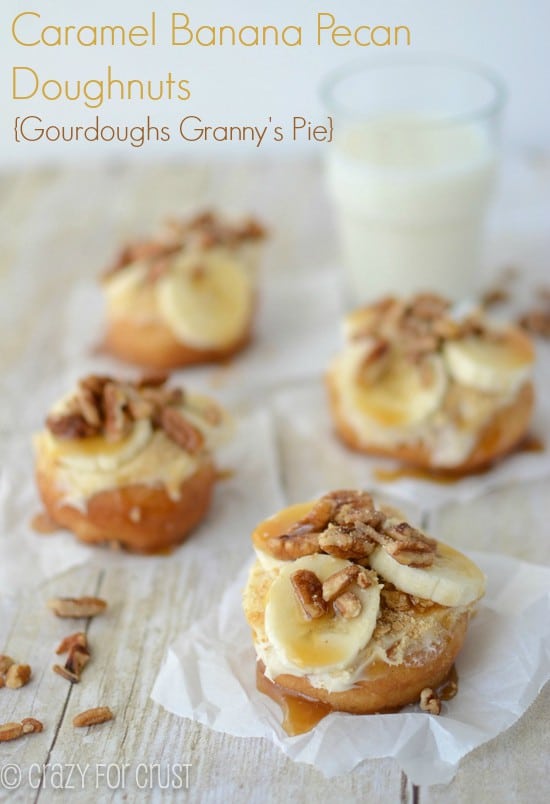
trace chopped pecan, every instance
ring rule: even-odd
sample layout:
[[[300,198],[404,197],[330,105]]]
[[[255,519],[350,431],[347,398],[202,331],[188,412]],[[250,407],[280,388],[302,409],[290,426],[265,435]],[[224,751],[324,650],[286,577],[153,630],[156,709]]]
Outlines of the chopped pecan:
[[[102,613],[106,609],[107,605],[106,601],[96,597],[83,597],[79,598],[61,597],[50,599],[46,605],[59,617],[82,618],[90,618]]]
[[[385,525],[382,533],[378,533],[372,538],[379,543],[387,553],[400,563],[415,567],[427,567],[432,565],[438,543],[404,521],[398,524]]]
[[[175,408],[165,407],[161,413],[160,423],[167,436],[185,451],[193,455],[198,454],[204,446],[204,435]]]
[[[323,533],[319,535],[319,547],[325,552],[336,557],[348,559],[362,559],[367,557],[374,550],[375,544],[373,539],[374,529],[369,526],[358,523],[357,527],[349,531],[343,529],[342,527],[331,524]]]
[[[352,619],[356,617],[360,614],[362,608],[360,599],[351,591],[345,592],[335,599],[333,603],[334,609],[338,614],[346,619]]]
[[[306,619],[315,619],[324,615],[327,610],[327,605],[323,597],[323,591],[321,582],[317,576],[311,571],[303,569],[294,572],[290,577],[291,582],[294,592]]]
[[[46,420],[46,426],[55,437],[63,439],[74,439],[85,438],[98,433],[98,428],[92,426],[84,417],[81,413],[73,412],[63,414],[53,414],[48,416]]]
[[[24,718],[21,722],[23,734],[38,733],[43,731],[43,726],[42,722],[32,717]]]
[[[0,742],[13,740],[17,739],[23,735],[23,726],[19,723],[12,722],[0,725]]]
[[[77,715],[73,719],[73,726],[78,727],[85,727],[100,724],[111,720],[115,717],[109,707],[96,707],[85,711]]]
[[[267,551],[276,558],[283,560],[291,560],[319,552],[319,533],[306,533],[284,534],[280,536],[273,536],[268,539],[266,543]]]
[[[325,580],[323,584],[323,597],[327,602],[331,602],[342,594],[353,584],[357,584],[360,588],[365,589],[372,585],[373,581],[373,576],[366,569],[356,564],[352,564],[334,573]]]
[[[10,666],[14,664],[14,660],[10,657],[6,655],[0,655],[0,675],[4,675],[8,670]]]
[[[61,641],[56,650],[56,654],[59,655],[66,653],[72,649],[75,645],[85,648],[88,646],[87,639],[87,635],[83,632],[77,632],[66,637]]]
[[[421,691],[420,698],[420,708],[424,711],[434,715],[439,715],[441,711],[441,701],[436,694],[431,688],[426,688]]]
[[[26,685],[29,681],[31,677],[31,667],[27,664],[18,664],[14,663],[8,668],[6,675],[6,687],[13,689],[17,689]]]
[[[410,311],[415,317],[431,319],[436,319],[441,317],[448,309],[450,305],[449,301],[439,295],[430,293],[422,293],[415,296],[412,301],[410,307]]]
[[[115,382],[109,382],[105,384],[103,392],[103,404],[105,417],[104,426],[105,437],[110,441],[118,441],[125,437],[129,432],[132,426],[132,423],[127,413],[128,398],[124,388],[119,384]]]

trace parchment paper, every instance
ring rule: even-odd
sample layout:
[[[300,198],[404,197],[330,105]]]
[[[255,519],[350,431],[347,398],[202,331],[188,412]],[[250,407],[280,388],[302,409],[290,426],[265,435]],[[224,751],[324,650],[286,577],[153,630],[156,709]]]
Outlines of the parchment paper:
[[[169,651],[152,691],[152,698],[173,714],[195,720],[221,732],[242,737],[264,737],[273,741],[291,759],[313,765],[327,777],[348,773],[366,759],[394,757],[413,783],[427,785],[450,782],[463,756],[511,726],[526,710],[550,675],[550,569],[491,554],[470,554],[488,576],[488,592],[470,626],[465,646],[456,662],[460,687],[456,698],[444,703],[440,717],[431,716],[412,706],[397,714],[361,716],[333,712],[308,733],[290,738],[282,731],[280,710],[276,704],[255,689],[255,652],[241,606],[241,592],[246,580],[247,570],[227,590],[220,606],[180,635]]]

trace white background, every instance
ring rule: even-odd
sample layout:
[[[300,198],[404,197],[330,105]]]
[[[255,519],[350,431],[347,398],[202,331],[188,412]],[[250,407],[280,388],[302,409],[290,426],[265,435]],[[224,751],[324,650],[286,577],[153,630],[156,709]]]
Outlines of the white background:
[[[85,0],[2,0],[1,94],[0,165],[26,164],[43,161],[63,161],[117,154],[134,158],[176,154],[192,157],[200,147],[175,138],[171,143],[135,149],[125,145],[14,144],[11,125],[15,115],[39,114],[48,122],[60,124],[86,124],[99,114],[104,123],[140,124],[148,113],[160,124],[175,124],[183,114],[200,114],[205,121],[215,124],[264,124],[269,115],[286,123],[295,113],[315,120],[323,114],[318,96],[319,81],[328,70],[359,58],[377,62],[403,54],[435,52],[465,57],[488,64],[504,78],[510,92],[503,133],[504,145],[514,148],[545,149],[550,147],[550,52],[548,44],[550,0],[327,0],[242,0],[232,3],[222,0]],[[87,109],[79,102],[12,101],[11,96],[11,68],[15,65],[32,66],[43,78],[74,79],[104,78],[107,63],[119,78],[164,78],[170,69],[176,77],[189,78],[193,94],[191,101],[108,103],[96,111]],[[158,11],[160,43],[155,47],[47,47],[22,48],[13,42],[10,31],[12,19],[22,10],[40,11],[44,24],[147,24],[152,9]],[[169,47],[169,15],[176,11],[189,13],[192,25],[299,24],[305,28],[302,48]],[[333,12],[340,23],[353,27],[360,24],[408,25],[413,34],[410,48],[318,47],[315,42],[316,12]],[[212,155],[223,156],[233,152],[234,146],[216,142],[208,147]],[[281,154],[319,145],[269,144]],[[247,143],[239,148],[240,154],[254,155],[264,150]]]

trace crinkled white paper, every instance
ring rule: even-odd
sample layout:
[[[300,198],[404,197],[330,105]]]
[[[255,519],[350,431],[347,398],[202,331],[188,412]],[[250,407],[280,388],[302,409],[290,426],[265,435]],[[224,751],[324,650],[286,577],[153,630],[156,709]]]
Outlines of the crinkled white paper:
[[[218,731],[241,737],[264,737],[272,740],[282,751],[295,761],[311,764],[328,777],[349,772],[366,759],[394,757],[414,784],[430,785],[451,781],[463,756],[511,726],[522,715],[550,676],[550,569],[509,558],[480,553],[471,555],[489,578],[487,594],[469,628],[466,643],[456,663],[459,680],[459,695],[444,704],[442,715],[436,718],[411,707],[398,714],[359,716],[332,712],[309,733],[289,738],[282,729],[280,707],[255,689],[255,656],[249,628],[242,613],[241,592],[246,580],[246,571],[227,590],[220,606],[185,631],[170,649],[153,688],[152,698],[172,713],[198,721]]]

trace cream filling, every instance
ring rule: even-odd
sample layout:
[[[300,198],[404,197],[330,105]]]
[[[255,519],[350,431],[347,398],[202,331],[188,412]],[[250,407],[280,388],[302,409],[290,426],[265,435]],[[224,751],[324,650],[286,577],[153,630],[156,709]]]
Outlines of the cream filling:
[[[277,569],[268,573],[258,561],[252,569],[244,595],[244,607],[248,614],[253,614],[254,642],[258,658],[264,663],[266,677],[274,682],[278,676],[286,674],[306,678],[312,686],[331,692],[341,692],[349,690],[358,682],[369,677],[369,668],[375,670],[377,661],[396,666],[403,664],[410,666],[422,664],[441,649],[442,642],[453,629],[455,624],[465,613],[473,610],[474,605],[449,608],[435,607],[433,612],[428,611],[417,617],[414,637],[405,628],[400,631],[393,630],[386,634],[374,635],[366,645],[360,649],[355,659],[349,665],[328,671],[311,673],[286,662],[267,637],[264,624],[265,599],[258,597],[258,590],[271,583],[277,576]]]
[[[192,455],[181,448],[162,431],[147,428],[148,437],[134,439],[135,435],[147,421],[136,422],[133,433],[119,445],[98,439],[100,443],[90,451],[87,440],[73,441],[68,451],[67,441],[53,437],[49,431],[45,430],[35,435],[33,440],[40,470],[54,478],[56,486],[62,493],[61,502],[85,511],[89,498],[100,492],[134,484],[165,488],[168,495],[174,500],[179,499],[183,482],[194,474],[209,456],[210,450],[221,445],[228,440],[233,430],[233,421],[224,411],[203,395],[187,392],[185,403],[180,409],[183,415],[203,434],[205,441],[203,449],[198,455]],[[72,395],[67,395],[53,407],[52,411],[62,413]],[[212,423],[204,418],[210,408],[220,417],[218,422]],[[133,444],[134,449],[128,450],[128,444]]]
[[[198,469],[205,456],[192,456],[183,450],[167,437],[163,431],[156,430],[145,447],[132,458],[115,469],[104,471],[98,469],[86,471],[72,467],[60,461],[57,452],[47,431],[37,434],[34,439],[35,448],[37,452],[39,468],[47,473],[53,472],[56,486],[62,493],[61,504],[69,505],[85,511],[90,498],[100,492],[134,484],[156,487],[163,486],[170,497],[175,500],[179,499],[181,484]]]
[[[462,386],[455,382],[449,382],[447,395],[452,395],[454,408],[460,410],[460,423],[445,409],[443,396],[439,406],[423,420],[410,425],[386,426],[368,415],[357,406],[355,397],[357,385],[358,357],[357,350],[349,346],[332,363],[330,372],[338,397],[342,417],[352,427],[360,441],[366,446],[373,446],[391,450],[403,445],[410,446],[420,444],[429,448],[434,466],[453,467],[465,461],[474,447],[481,432],[497,411],[510,404],[516,397],[525,381],[526,374],[518,375],[517,379],[505,392],[490,393]],[[412,396],[409,403],[413,407],[416,401]]]

